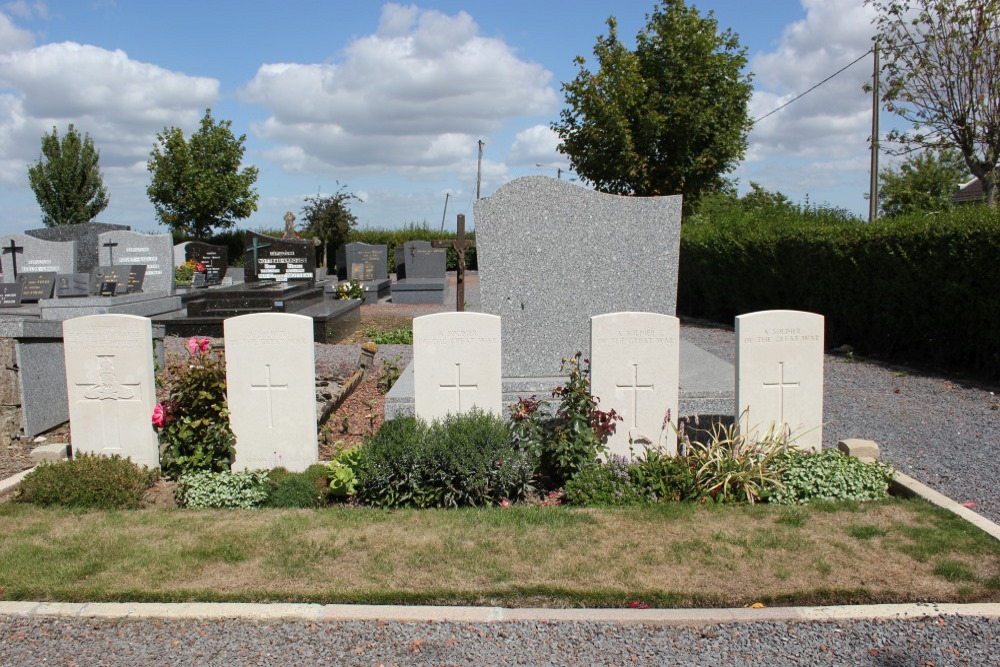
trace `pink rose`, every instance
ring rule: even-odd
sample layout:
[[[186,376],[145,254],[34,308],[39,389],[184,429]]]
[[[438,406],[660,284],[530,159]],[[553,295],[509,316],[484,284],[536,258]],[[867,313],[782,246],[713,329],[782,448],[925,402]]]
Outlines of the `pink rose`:
[[[152,423],[154,427],[161,428],[165,425],[165,413],[164,409],[162,405],[158,403],[154,408],[152,419]]]
[[[186,345],[190,355],[195,355],[198,351],[199,346],[196,337],[192,337],[187,341]]]
[[[203,353],[207,353],[210,348],[210,342],[208,338],[203,338],[198,341],[199,350]]]
[[[504,500],[501,500],[500,505],[501,507],[506,508],[510,506],[510,502],[506,499],[502,499]]]

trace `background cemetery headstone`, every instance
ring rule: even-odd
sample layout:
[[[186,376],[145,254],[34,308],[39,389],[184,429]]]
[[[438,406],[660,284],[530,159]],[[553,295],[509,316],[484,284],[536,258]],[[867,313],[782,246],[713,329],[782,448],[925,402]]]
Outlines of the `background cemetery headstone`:
[[[65,274],[57,274],[54,293],[56,298],[79,298],[88,296],[90,293],[90,275],[86,273],[69,273]]]
[[[796,446],[818,450],[822,447],[824,320],[822,315],[798,311],[772,310],[736,316],[736,415],[750,432],[765,433],[772,423],[787,425],[796,438]]]
[[[228,396],[231,426],[236,438],[236,454],[233,470],[265,469],[282,467],[299,473],[318,460],[315,389],[315,369],[312,319],[301,315],[276,313],[258,313],[226,319],[224,323]]]
[[[594,316],[591,320],[591,392],[600,399],[598,407],[604,412],[613,409],[624,419],[616,425],[616,432],[608,440],[608,455],[641,457],[644,452],[643,443],[661,447],[672,456],[677,450],[675,427],[678,416],[679,390],[679,321],[676,317],[662,314],[621,312]]]
[[[174,245],[170,234],[144,234],[121,230],[101,233],[98,238],[100,265],[142,265],[146,266],[142,288],[146,292],[164,292],[172,295],[174,288],[174,268],[173,253]]]
[[[155,403],[153,366],[152,329],[150,319],[128,315],[94,315],[67,320],[63,324],[67,390],[74,452],[127,456],[140,465],[159,467],[159,454],[157,436],[150,420]]]
[[[468,412],[473,406],[498,415],[502,414],[500,363],[501,346],[500,335],[500,318],[482,313],[441,313],[414,318],[413,323],[414,341],[413,345],[415,397],[415,414],[426,420],[441,418],[450,413],[456,414]]]
[[[291,280],[313,280],[315,276],[315,249],[312,242],[280,239],[247,231],[245,235],[245,264],[244,273],[246,282],[270,281],[283,282]]]
[[[0,259],[5,282],[13,282],[16,276],[14,266],[16,261],[17,274],[45,272],[71,273],[76,271],[76,250],[73,242],[64,242],[48,241],[21,234],[0,237],[0,245],[3,249]]]
[[[504,378],[559,376],[561,358],[588,349],[591,315],[622,311],[675,314],[679,249],[681,197],[628,197],[599,193],[561,180],[537,175],[511,180],[490,196],[475,202],[477,249],[482,307],[485,312],[502,317]]]
[[[130,226],[105,223],[91,222],[82,224],[64,225],[48,228],[27,230],[25,234],[34,238],[50,241],[75,242],[76,255],[73,267],[61,268],[59,272],[66,273],[77,271],[90,273],[100,264],[98,253],[98,236],[103,233],[116,230],[129,230]]]
[[[206,285],[220,285],[227,272],[228,264],[228,250],[226,246],[215,245],[199,242],[189,242],[184,245],[183,261],[192,260],[203,263],[206,268]]]
[[[380,298],[389,294],[391,282],[388,275],[388,254],[386,245],[375,245],[357,242],[351,242],[338,247],[336,252],[337,276],[339,280],[356,280],[361,282],[364,293],[364,303],[375,302]]]
[[[442,304],[447,283],[446,272],[446,250],[434,248],[429,241],[409,241],[396,248],[396,266],[397,280],[392,286],[392,299],[394,303],[415,304]]]

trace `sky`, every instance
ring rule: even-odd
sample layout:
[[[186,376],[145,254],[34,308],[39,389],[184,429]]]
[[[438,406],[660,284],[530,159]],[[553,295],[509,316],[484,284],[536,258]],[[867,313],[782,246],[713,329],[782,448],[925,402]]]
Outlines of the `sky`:
[[[332,194],[343,188],[359,197],[350,205],[360,227],[396,228],[413,223],[454,229],[458,213],[472,225],[478,173],[483,198],[511,179],[529,174],[575,178],[550,126],[565,104],[561,86],[576,76],[575,56],[583,56],[593,69],[592,48],[612,14],[618,21],[620,39],[632,46],[655,0],[507,0],[503,1],[425,0],[416,4],[321,0],[59,0],[0,0],[0,235],[41,227],[41,213],[28,183],[27,168],[40,158],[40,138],[55,127],[63,134],[70,123],[94,140],[111,203],[97,219],[149,232],[164,231],[147,196],[149,155],[164,127],[179,127],[189,137],[208,108],[246,138],[244,163],[258,166],[259,211],[238,224],[242,229],[281,229],[286,210],[300,217],[306,197]],[[743,192],[752,180],[797,202],[838,206],[866,216],[872,97],[861,88],[872,79],[870,54],[809,94],[753,125],[746,157],[734,173]],[[758,119],[865,54],[870,47],[872,11],[859,0],[694,0],[702,15],[713,12],[720,29],[732,29],[747,49],[754,88],[749,115]],[[485,145],[479,172],[479,141]]]

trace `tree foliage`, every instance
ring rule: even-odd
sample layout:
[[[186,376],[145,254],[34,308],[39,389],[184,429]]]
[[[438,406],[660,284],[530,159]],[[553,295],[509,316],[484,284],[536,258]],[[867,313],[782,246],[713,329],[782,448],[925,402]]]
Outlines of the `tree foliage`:
[[[41,138],[41,155],[38,161],[28,169],[29,182],[41,209],[43,224],[49,227],[90,222],[108,206],[109,200],[99,165],[99,153],[88,133],[82,136],[71,123],[64,137],[60,139],[55,127]]]
[[[905,150],[955,148],[960,152],[969,171],[982,182],[986,201],[995,206],[1000,156],[1000,0],[866,0],[876,11],[877,45],[885,55],[881,71],[884,91],[881,97],[887,108],[912,124],[908,132],[891,132],[888,139],[901,142]]]
[[[618,39],[616,18],[608,18],[608,35],[598,37],[594,50],[598,68],[595,73],[587,69],[582,55],[574,59],[579,69],[575,79],[563,85],[567,106],[552,127],[562,140],[558,150],[569,156],[573,170],[600,190],[617,194],[654,195],[683,194],[689,207],[705,192],[721,188],[724,174],[733,170],[747,147],[746,135],[751,125],[746,110],[751,93],[750,75],[742,72],[748,60],[736,34],[729,30],[720,31],[711,11],[703,18],[694,7],[687,7],[683,0],[661,0],[636,38],[636,49],[632,52]]]
[[[241,169],[246,134],[236,137],[231,130],[231,120],[215,121],[208,108],[198,130],[186,141],[182,130],[176,127],[166,128],[159,135],[146,167],[153,175],[147,193],[162,223],[190,238],[206,238],[214,229],[230,229],[236,220],[249,217],[257,208],[258,194],[252,187],[258,176],[258,168],[251,166]]]
[[[909,157],[896,168],[885,169],[879,173],[878,201],[881,215],[891,217],[918,212],[936,212],[952,208],[952,197],[967,174],[966,164],[960,153],[954,150],[933,151],[928,150]]]
[[[351,200],[358,200],[357,196],[347,191],[345,186],[338,185],[338,189],[333,195],[308,197],[301,213],[306,223],[304,230],[306,235],[319,239],[324,245],[323,257],[327,257],[328,252],[346,243],[351,229],[357,224],[356,216],[349,210],[348,205]]]

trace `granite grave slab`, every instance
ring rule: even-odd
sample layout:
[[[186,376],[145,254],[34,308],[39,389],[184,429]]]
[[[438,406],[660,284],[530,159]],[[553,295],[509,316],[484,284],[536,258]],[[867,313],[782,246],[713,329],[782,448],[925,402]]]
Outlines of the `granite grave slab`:
[[[0,238],[0,247],[3,251],[0,255],[0,263],[5,281],[13,282],[19,274],[44,272],[67,273],[76,271],[76,251],[74,242],[47,241],[21,234],[14,234]]]
[[[364,292],[363,303],[373,303],[389,295],[391,282],[388,275],[388,257],[387,246],[353,242],[338,247],[336,254],[337,276],[340,281],[355,280],[360,281]]]
[[[184,261],[191,260],[203,263],[206,268],[206,285],[220,285],[225,277],[228,269],[228,247],[198,242],[189,242],[184,245],[183,255]]]
[[[42,299],[47,299],[52,297],[56,276],[56,272],[19,273],[16,281],[22,284],[22,292],[21,299],[22,303],[35,303]]]
[[[116,230],[129,230],[130,226],[105,223],[92,222],[86,223],[28,230],[24,234],[38,239],[65,242],[71,241],[75,242],[75,262],[72,267],[60,268],[58,272],[67,273],[78,271],[90,273],[99,265],[98,250],[98,238],[101,233]]]
[[[443,302],[447,281],[445,272],[447,255],[446,249],[434,248],[430,241],[409,241],[396,248],[396,266],[397,280],[392,285],[392,303],[413,304],[439,304]]]
[[[247,283],[262,281],[286,282],[291,281],[314,281],[316,269],[315,247],[311,241],[284,240],[247,231],[244,238],[245,244],[245,255],[244,276]]]
[[[173,242],[170,234],[146,234],[120,230],[101,233],[98,237],[100,265],[110,265],[145,266],[144,281],[142,287],[145,291],[172,294],[174,289],[174,277]]]

